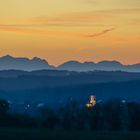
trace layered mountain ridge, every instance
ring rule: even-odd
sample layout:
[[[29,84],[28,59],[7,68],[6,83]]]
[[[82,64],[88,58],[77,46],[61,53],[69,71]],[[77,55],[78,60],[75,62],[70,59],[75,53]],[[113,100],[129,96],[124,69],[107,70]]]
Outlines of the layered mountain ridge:
[[[47,60],[36,57],[34,57],[31,59],[24,57],[14,57],[10,55],[5,55],[7,56],[0,57],[0,70],[23,70],[27,71],[42,70],[60,70],[77,71],[93,71],[97,70],[102,71],[119,71],[136,72],[140,72],[140,63],[128,65],[124,65],[119,62],[115,60],[112,61],[104,60],[97,63],[93,62],[83,62],[83,63],[76,61],[68,61],[56,67],[52,65],[50,65],[47,61]]]

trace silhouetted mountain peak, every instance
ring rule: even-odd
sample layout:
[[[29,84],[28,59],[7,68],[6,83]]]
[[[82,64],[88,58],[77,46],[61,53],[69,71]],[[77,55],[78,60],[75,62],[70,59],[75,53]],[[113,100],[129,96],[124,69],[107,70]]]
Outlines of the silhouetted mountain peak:
[[[12,59],[14,58],[10,55],[4,55],[6,56],[2,56],[1,59]]]
[[[33,57],[32,60],[42,61],[44,59],[42,59],[38,57]]]
[[[77,61],[70,61],[66,62],[58,67],[58,69],[62,70],[66,70],[79,71],[87,71],[102,70],[108,71],[117,70],[123,70],[120,68],[123,68],[123,65],[119,62],[114,60],[112,61],[109,61],[105,60],[97,63],[91,62],[86,62],[88,61],[81,63]]]
[[[23,70],[30,71],[34,70],[49,69],[53,69],[54,67],[48,64],[48,62],[46,60],[38,58],[39,57],[35,57],[31,59],[23,57],[15,57],[8,55],[6,55],[0,58],[0,70],[10,70],[8,69]]]
[[[40,62],[49,64],[48,63],[45,59],[42,59],[38,57],[33,57],[31,60],[35,62]]]
[[[85,61],[84,64],[96,64],[93,62]]]
[[[121,66],[123,65],[119,62],[115,60],[111,61],[106,60],[102,61],[101,61],[96,64],[102,65],[106,65],[117,66]]]
[[[0,57],[0,59],[9,61],[22,60],[27,60],[28,62],[29,58],[23,57],[14,57],[8,54],[9,55],[7,55]]]

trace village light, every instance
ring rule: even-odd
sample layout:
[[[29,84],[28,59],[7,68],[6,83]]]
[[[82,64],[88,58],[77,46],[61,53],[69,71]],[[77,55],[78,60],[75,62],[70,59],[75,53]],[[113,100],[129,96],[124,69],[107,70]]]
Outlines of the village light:
[[[94,106],[96,103],[95,96],[91,95],[90,98],[90,100],[88,104],[86,104],[86,107],[90,108]]]

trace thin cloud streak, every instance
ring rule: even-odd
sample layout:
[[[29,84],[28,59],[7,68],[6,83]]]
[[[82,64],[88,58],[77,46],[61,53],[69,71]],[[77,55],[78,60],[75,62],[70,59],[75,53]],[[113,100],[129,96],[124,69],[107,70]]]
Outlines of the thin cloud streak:
[[[111,29],[106,29],[98,33],[93,34],[89,35],[85,35],[85,37],[87,37],[91,38],[103,35],[108,33],[109,32],[110,32],[116,29],[117,28],[109,28]]]
[[[103,24],[89,23],[41,23],[43,24],[37,23],[38,24],[35,23],[33,24],[7,24],[3,25],[5,24],[0,24],[0,27],[19,27],[17,28],[28,27],[26,28],[31,27],[35,27],[33,28],[40,27],[38,28],[42,27],[40,28],[49,27],[89,27],[89,26],[93,27],[97,26],[95,27],[104,27],[113,26],[115,25]]]
[[[9,26],[0,25],[0,29],[1,31],[5,31],[19,33],[34,34],[43,35],[52,36],[56,36],[60,37],[58,36],[69,37],[78,37],[87,38],[87,37],[91,38],[100,36],[114,30],[115,28],[106,29],[98,33],[90,34],[84,34],[76,32],[71,32],[55,31],[44,30],[34,29],[20,28],[16,28],[18,27],[7,25]]]
[[[37,22],[41,22],[45,23],[54,22],[58,23],[65,22],[87,22],[91,21],[95,22],[97,20],[106,20],[106,18],[107,18],[111,19],[110,18],[117,14],[118,15],[124,15],[132,13],[132,14],[136,14],[140,13],[140,8],[128,8],[124,9],[111,9],[99,10],[84,12],[79,12],[69,13],[62,15],[60,15],[52,17],[45,16],[35,17],[32,19],[32,21]]]

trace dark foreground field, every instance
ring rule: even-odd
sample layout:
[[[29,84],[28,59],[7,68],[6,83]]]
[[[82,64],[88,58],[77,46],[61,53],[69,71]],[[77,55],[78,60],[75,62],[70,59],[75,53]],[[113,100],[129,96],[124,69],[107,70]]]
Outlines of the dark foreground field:
[[[57,140],[55,139],[60,140],[140,140],[140,132],[122,132],[124,133],[116,132],[100,132],[82,131],[71,131],[55,130],[37,129],[25,129],[11,128],[9,129],[5,128],[1,128],[0,131],[0,140]]]

